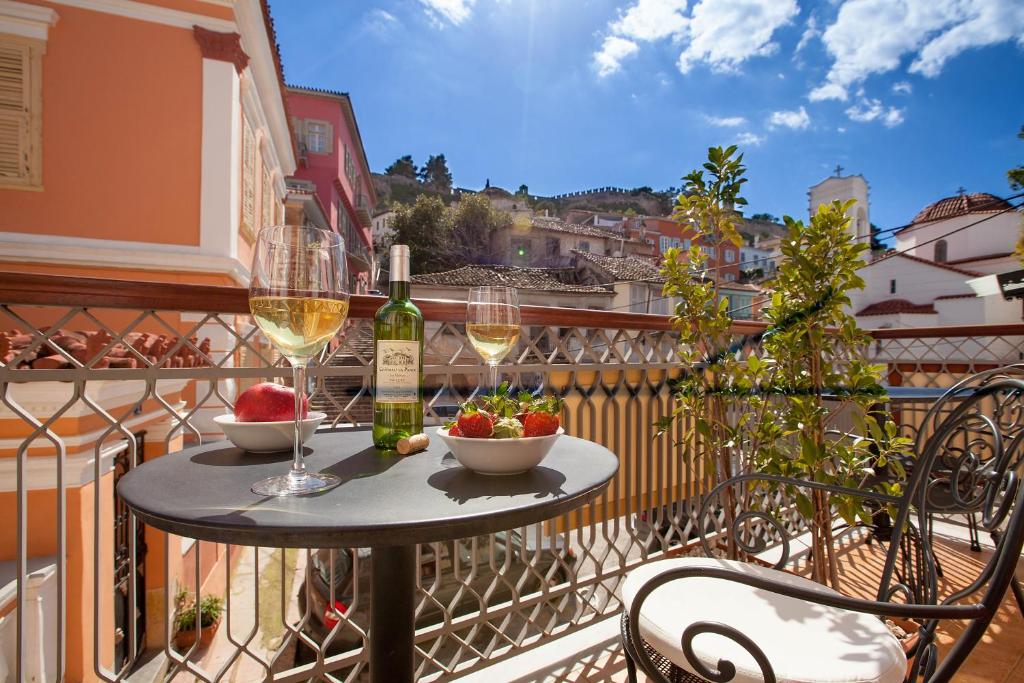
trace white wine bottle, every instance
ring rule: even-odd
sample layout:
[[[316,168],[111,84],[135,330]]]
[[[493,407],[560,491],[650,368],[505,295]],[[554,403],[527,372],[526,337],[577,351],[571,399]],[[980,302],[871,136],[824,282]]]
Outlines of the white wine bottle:
[[[378,449],[394,450],[399,439],[423,432],[422,374],[424,326],[423,315],[410,300],[410,254],[408,245],[392,245],[390,252],[390,285],[389,300],[376,312],[374,322],[374,399],[373,442]]]

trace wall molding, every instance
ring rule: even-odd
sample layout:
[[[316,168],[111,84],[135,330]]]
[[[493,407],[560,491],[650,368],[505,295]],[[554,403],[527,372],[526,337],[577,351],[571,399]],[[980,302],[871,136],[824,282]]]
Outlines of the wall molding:
[[[0,33],[9,34],[41,41],[47,41],[49,28],[57,23],[59,16],[55,9],[9,0],[0,4]]]
[[[210,30],[198,25],[194,25],[194,37],[199,45],[203,58],[229,62],[233,64],[237,73],[241,74],[249,62],[249,57],[241,47],[240,40],[241,36],[236,32],[219,32]]]
[[[56,265],[146,270],[151,271],[184,271],[227,275],[241,285],[248,286],[249,269],[235,258],[204,254],[200,247],[185,245],[172,245],[156,243],[71,237],[44,234],[13,232],[0,232],[0,262],[41,263]]]
[[[69,402],[75,394],[74,384],[69,382],[46,381],[12,382],[8,387],[10,398],[25,411],[44,422]],[[109,413],[133,404],[146,394],[147,380],[85,380],[85,395]],[[181,392],[191,380],[187,379],[163,379],[155,381],[154,391],[162,397]],[[62,413],[61,418],[73,419],[94,415],[95,411],[79,399],[75,404]],[[22,420],[5,405],[0,404],[0,420]]]
[[[242,47],[250,57],[249,69],[258,100],[270,108],[264,119],[267,123],[283,175],[291,175],[296,167],[295,154],[284,101],[285,94],[279,80],[270,37],[267,32],[261,0],[238,0],[234,10],[242,38]],[[249,40],[257,36],[262,38],[251,45]]]
[[[131,0],[51,0],[56,3],[77,8],[111,14],[123,17],[171,26],[191,30],[195,24],[214,31],[228,32],[237,31],[237,26],[235,22],[196,13],[185,12]]]

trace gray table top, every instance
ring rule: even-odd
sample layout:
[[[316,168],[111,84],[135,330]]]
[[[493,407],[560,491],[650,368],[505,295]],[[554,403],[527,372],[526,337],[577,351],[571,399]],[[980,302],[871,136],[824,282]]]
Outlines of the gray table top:
[[[294,497],[264,497],[252,493],[249,486],[264,478],[289,471],[291,453],[249,454],[225,441],[190,448],[143,463],[119,481],[117,492],[142,521],[164,531],[201,540],[268,547],[357,547],[434,542],[510,529],[550,519],[584,504],[599,494],[618,470],[618,458],[601,445],[568,436],[561,437],[541,464],[524,474],[490,477],[462,468],[435,434],[427,451],[404,457],[375,451],[367,430],[347,429],[317,434],[305,444],[305,462],[310,471],[327,471],[342,477],[343,484],[325,493]]]

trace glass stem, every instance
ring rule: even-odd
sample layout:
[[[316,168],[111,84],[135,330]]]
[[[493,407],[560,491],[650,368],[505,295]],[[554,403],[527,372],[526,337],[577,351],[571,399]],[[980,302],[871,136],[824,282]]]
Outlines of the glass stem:
[[[295,399],[293,446],[293,464],[289,474],[290,479],[294,482],[306,478],[306,470],[302,453],[301,433],[302,425],[302,411],[306,390],[306,363],[302,362],[293,362],[293,384]]]
[[[496,392],[498,388],[498,367],[497,363],[489,363],[490,375],[490,382],[492,389]]]

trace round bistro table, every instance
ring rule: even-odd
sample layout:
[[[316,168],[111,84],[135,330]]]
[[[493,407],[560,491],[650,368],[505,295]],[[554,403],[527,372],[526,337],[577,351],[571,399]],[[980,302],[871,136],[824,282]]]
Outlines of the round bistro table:
[[[583,505],[603,491],[618,469],[618,457],[598,444],[567,436],[560,437],[542,464],[522,474],[506,476],[481,475],[461,467],[434,433],[428,450],[405,457],[373,448],[369,431],[349,429],[317,434],[304,445],[306,466],[312,471],[327,471],[342,478],[341,485],[326,492],[294,497],[266,497],[251,493],[250,485],[267,477],[288,472],[291,453],[251,454],[223,441],[190,448],[142,464],[121,478],[116,491],[141,521],[163,531],[200,540],[251,546],[309,548],[371,547],[372,596],[370,611],[370,671],[372,683],[412,682],[414,673],[416,545],[511,529],[544,521]]]

